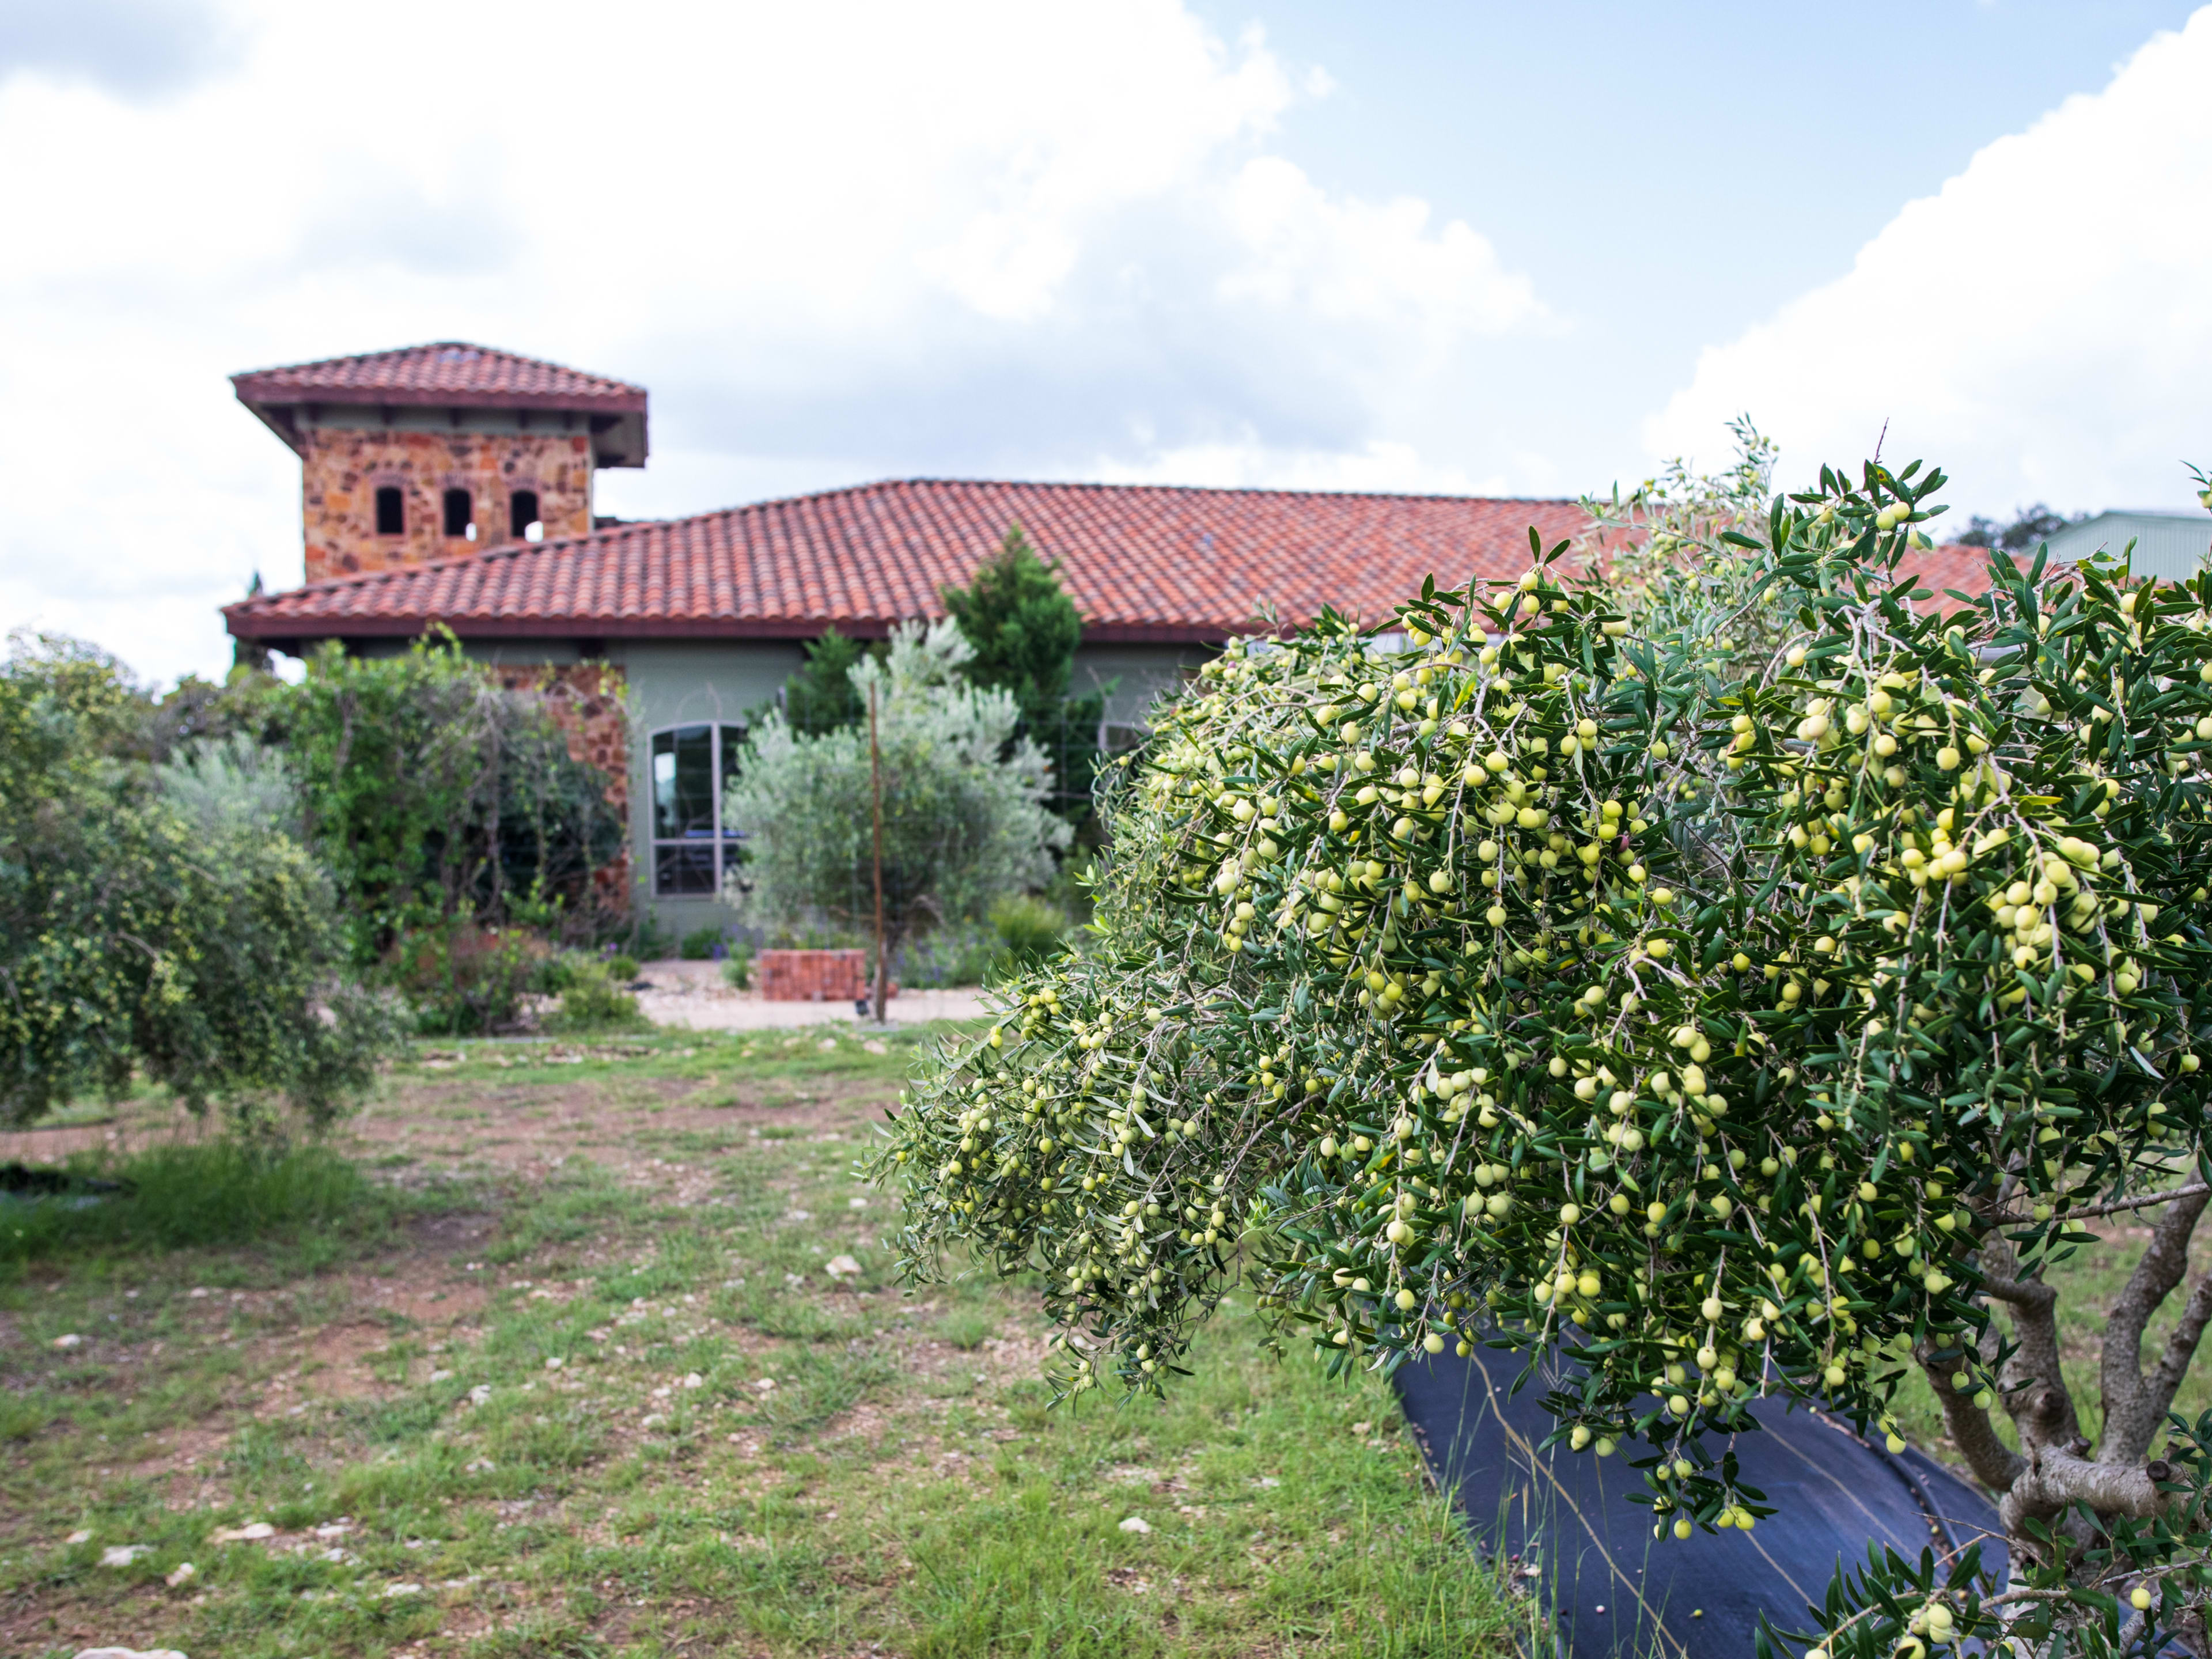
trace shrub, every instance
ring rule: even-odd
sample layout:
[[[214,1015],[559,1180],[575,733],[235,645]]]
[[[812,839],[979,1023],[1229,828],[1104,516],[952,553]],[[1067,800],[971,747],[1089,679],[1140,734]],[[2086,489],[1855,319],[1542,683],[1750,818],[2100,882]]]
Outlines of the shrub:
[[[678,957],[687,960],[706,960],[713,958],[724,939],[724,930],[719,927],[705,927],[682,936],[678,947]]]
[[[234,733],[196,742],[179,749],[158,770],[158,781],[163,797],[210,835],[236,833],[283,833],[296,840],[302,838],[301,801],[298,779],[281,751],[238,732]]]
[[[572,1032],[642,1028],[647,1025],[635,997],[619,987],[604,967],[588,963],[577,966],[562,994],[558,1010],[544,1021],[547,1030]]]
[[[1018,525],[1008,528],[998,551],[980,566],[967,589],[947,586],[940,592],[949,617],[974,650],[960,670],[970,684],[1011,694],[1019,714],[1018,734],[1036,744],[1054,766],[1054,780],[1048,803],[1073,824],[1091,817],[1091,790],[1099,757],[1098,732],[1105,714],[1103,691],[1070,697],[1068,692],[1081,631],[1080,614],[1060,585],[1059,564],[1042,558]]]
[[[895,961],[895,975],[903,988],[918,990],[984,985],[994,975],[1004,946],[995,930],[985,923],[962,921],[935,927],[905,942]]]
[[[397,1035],[390,1010],[346,977],[344,942],[329,881],[297,842],[266,824],[181,811],[133,747],[148,705],[111,660],[71,641],[21,640],[0,672],[0,1121],[27,1122],[79,1092],[125,1091],[136,1075],[169,1087],[196,1112],[220,1097],[235,1110],[259,1115],[274,1095],[320,1122],[365,1092]]]
[[[1038,966],[1061,950],[1068,927],[1067,917],[1044,900],[1025,896],[1012,896],[1000,899],[991,907],[988,919],[1000,944],[999,967],[1018,973]]]
[[[526,988],[531,994],[546,996],[557,996],[567,989],[579,970],[587,965],[604,972],[604,966],[575,951],[554,951],[548,954],[537,964]]]
[[[276,725],[300,785],[307,836],[343,893],[358,962],[385,957],[400,933],[472,918],[493,927],[519,922],[581,940],[603,927],[607,894],[599,873],[623,854],[627,831],[601,772],[571,757],[567,739],[532,689],[505,689],[447,635],[388,658],[355,658],[333,647],[312,657],[305,682],[277,697]]]
[[[1013,738],[1018,714],[1011,694],[975,690],[957,678],[969,652],[955,627],[902,628],[892,639],[886,665],[865,659],[852,671],[864,710],[874,690],[882,785],[884,916],[889,951],[923,921],[975,915],[994,895],[1040,884],[1053,872],[1053,853],[1070,835],[1042,804],[1049,787],[1048,771],[1035,746]],[[746,827],[751,858],[727,896],[746,914],[774,928],[806,927],[820,917],[854,930],[872,926],[875,908],[873,773],[867,725],[813,737],[798,735],[773,713],[753,729],[736,781],[728,787],[727,817]]]
[[[625,953],[617,953],[609,957],[604,964],[608,979],[617,985],[626,986],[635,982],[639,977],[640,965],[636,958]]]
[[[796,924],[773,927],[767,933],[770,948],[781,950],[848,950],[866,948],[871,941],[868,934],[854,926],[827,925],[811,920]]]
[[[721,974],[725,982],[738,989],[749,988],[751,983],[754,952],[752,942],[741,937],[731,939],[722,965]]]
[[[678,942],[672,933],[664,928],[649,908],[641,903],[629,927],[624,936],[627,941],[622,953],[636,961],[662,960],[675,954]]]
[[[801,669],[786,681],[782,714],[794,731],[818,733],[848,726],[866,718],[865,702],[856,699],[850,671],[867,653],[866,646],[845,636],[834,628],[803,647],[805,660]]]
[[[1232,645],[1111,786],[1112,836],[1091,955],[1031,973],[986,1039],[951,1046],[915,1088],[873,1169],[905,1183],[904,1271],[927,1278],[948,1248],[1045,1275],[1048,1313],[1085,1339],[1059,1350],[1059,1387],[1162,1388],[1237,1263],[1280,1326],[1306,1330],[1333,1368],[1379,1368],[1479,1340],[1567,1353],[1580,1375],[1548,1395],[1559,1446],[1601,1455],[1632,1446],[1656,1522],[1681,1538],[1770,1513],[1725,1447],[1760,1395],[1815,1403],[1900,1446],[1890,1407],[1909,1373],[1926,1378],[1959,1453],[2002,1498],[2011,1582],[1992,1583],[1975,1547],[1943,1566],[1881,1555],[1832,1584],[1819,1617],[1830,1653],[1875,1656],[1960,1642],[2109,1656],[2198,1639],[2212,1559],[2212,1420],[2167,1415],[2212,1301],[2200,1280],[2159,1364],[2142,1368],[2144,1328],[2181,1279],[2212,1156],[2203,1048],[2212,1038],[2212,574],[2172,587],[2096,561],[2063,578],[1993,564],[1987,597],[1946,619],[1900,574],[1942,476],[1869,465],[1719,531],[1720,582],[1775,609],[1773,647],[1638,626],[1620,584],[1561,575],[1553,548],[1509,587],[1421,596],[1402,611],[1409,650],[1385,656],[1334,618],[1263,654]],[[2112,1304],[2094,1415],[2062,1364],[2046,1265],[2097,1240],[2083,1222],[2136,1209],[2157,1213],[2152,1251]]]
[[[519,1023],[524,995],[544,984],[557,958],[547,942],[525,929],[487,927],[465,921],[410,932],[395,945],[390,964],[393,978],[415,1010],[418,1030],[426,1034],[459,1035],[508,1030]]]

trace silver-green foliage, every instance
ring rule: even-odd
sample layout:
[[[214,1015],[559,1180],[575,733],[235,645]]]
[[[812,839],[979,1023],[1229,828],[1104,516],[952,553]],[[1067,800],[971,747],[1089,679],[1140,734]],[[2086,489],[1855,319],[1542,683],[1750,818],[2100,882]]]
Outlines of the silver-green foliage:
[[[1390,657],[1334,619],[1278,646],[1233,645],[1112,782],[1095,946],[1021,981],[988,1039],[949,1048],[915,1089],[874,1168],[904,1182],[906,1270],[927,1276],[949,1248],[1044,1274],[1061,1387],[1160,1387],[1223,1286],[1237,1249],[1281,1326],[1307,1328],[1334,1365],[1382,1367],[1477,1340],[1568,1351],[1583,1380],[1549,1397],[1569,1447],[1634,1455],[1662,1529],[1748,1526],[1770,1510],[1724,1448],[1760,1395],[1814,1400],[1877,1431],[1911,1368],[1929,1378],[1961,1449],[2005,1500],[2014,1583],[1986,1583],[1978,1565],[1876,1559],[1820,1610],[1838,1652],[1881,1653],[2021,1626],[2105,1653],[2193,1620],[2208,1549],[2201,1426],[2173,1432],[2163,1464],[2124,1434],[2093,1456],[2044,1329],[2043,1264],[2086,1237],[2069,1218],[2166,1186],[2202,1156],[2212,961],[2200,924],[2212,868],[2204,755],[2212,750],[2212,586],[2139,586],[2110,566],[2046,583],[1999,568],[1986,601],[1947,621],[1897,571],[1942,477],[1870,465],[1721,530],[1772,631],[1717,655],[1711,629],[1644,628],[1608,583],[1564,575],[1552,549],[1505,589],[1424,595],[1403,611],[1413,649]],[[2146,1619],[2111,1598],[2143,1578]],[[2002,1408],[2027,1456],[2005,1447],[1990,1418]]]
[[[222,836],[240,831],[302,837],[302,811],[299,781],[281,750],[255,741],[244,734],[234,733],[192,744],[160,766],[157,774],[161,793],[167,801],[210,835]]]
[[[1011,693],[975,689],[959,674],[969,649],[952,623],[895,631],[886,662],[863,659],[850,672],[865,716],[859,725],[814,736],[796,732],[775,713],[754,730],[725,802],[726,819],[744,829],[748,856],[729,896],[749,921],[795,927],[820,917],[863,923],[874,913],[874,793],[866,707],[873,691],[881,775],[884,890],[887,929],[893,944],[919,921],[979,915],[996,896],[1043,886],[1070,830],[1044,806],[1052,782],[1044,754],[1015,734],[1020,712]]]
[[[364,1094],[397,1033],[388,1010],[349,977],[331,880],[303,847],[218,789],[181,806],[157,773],[131,755],[143,700],[110,660],[69,641],[17,641],[16,654],[0,665],[0,1125],[28,1121],[79,1093],[125,1091],[138,1077],[167,1086],[196,1111],[215,1101],[265,1126],[277,1100],[319,1123]]]

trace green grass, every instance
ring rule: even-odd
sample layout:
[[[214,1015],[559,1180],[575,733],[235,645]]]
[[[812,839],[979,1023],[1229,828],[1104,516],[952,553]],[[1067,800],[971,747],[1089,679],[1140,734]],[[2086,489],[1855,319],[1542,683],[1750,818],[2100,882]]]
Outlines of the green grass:
[[[2086,1434],[2095,1438],[2103,1426],[2099,1379],[2104,1337],[2111,1306],[2149,1243],[2148,1222],[2119,1216],[2100,1224],[2105,1230],[2100,1243],[2077,1247],[2051,1268],[2045,1277],[2057,1291],[2062,1366]],[[1915,1373],[1899,1396],[1897,1416],[1908,1438],[1965,1468],[1944,1436],[1941,1409],[1925,1380]],[[2150,1321],[2142,1346],[2142,1362],[2147,1370],[2160,1352],[2187,1300],[2189,1285],[2212,1270],[2212,1227],[2201,1223],[2191,1252],[2191,1272]],[[2200,1351],[2198,1363],[2185,1378],[2172,1409],[2191,1420],[2212,1405],[2212,1358]],[[2000,1410],[1993,1413],[2000,1437],[2017,1447],[2010,1420]],[[1999,1325],[2008,1328],[2008,1317],[2000,1312]]]
[[[248,1659],[305,1656],[744,1653],[956,1655],[1506,1654],[1510,1613],[1422,1470],[1382,1384],[1333,1385],[1304,1358],[1270,1358],[1245,1295],[1224,1311],[1170,1400],[1049,1409],[1037,1373],[1044,1331],[1023,1288],[972,1276],[908,1295],[891,1279],[893,1206],[853,1180],[852,1161],[913,1057],[911,1040],[873,1054],[846,1033],[640,1039],[618,1044],[441,1044],[422,1049],[355,1129],[345,1175],[299,1176],[299,1200],[260,1202],[220,1235],[203,1218],[47,1249],[0,1292],[0,1317],[28,1340],[0,1347],[0,1650],[52,1656],[108,1640]],[[216,1544],[216,1531],[255,1520],[280,1529],[273,1540]],[[330,1207],[342,1189],[376,1223],[349,1227]],[[286,1240],[325,1231],[336,1241],[313,1260]],[[102,1549],[148,1546],[127,1568],[99,1565]],[[842,1254],[861,1271],[833,1279],[825,1264]]]
[[[124,1158],[76,1158],[67,1164],[75,1173],[119,1182],[127,1190],[110,1194],[0,1202],[0,1265],[20,1267],[39,1258],[88,1252],[172,1250],[285,1237],[296,1242],[313,1236],[332,1244],[337,1234],[357,1239],[384,1231],[401,1206],[389,1190],[374,1185],[353,1162],[319,1145],[270,1150],[218,1139],[157,1146]]]

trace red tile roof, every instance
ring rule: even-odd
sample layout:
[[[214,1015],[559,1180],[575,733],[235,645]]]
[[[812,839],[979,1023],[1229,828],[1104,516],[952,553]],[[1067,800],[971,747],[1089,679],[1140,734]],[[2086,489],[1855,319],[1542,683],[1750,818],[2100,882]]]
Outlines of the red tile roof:
[[[1990,587],[1990,549],[1950,542],[1921,552],[1908,554],[1899,564],[1899,574],[1916,575],[1919,587],[1929,591],[1929,598],[1920,604],[1940,613],[1959,610],[1962,602],[1954,595],[1963,593],[1968,600],[1978,599]],[[2017,558],[2013,562],[2016,569],[2026,568]]]
[[[240,401],[267,405],[354,401],[385,404],[518,407],[605,412],[643,411],[648,397],[641,387],[529,357],[467,343],[443,342],[241,374],[231,378]]]
[[[434,621],[465,637],[812,637],[833,625],[852,635],[882,635],[895,621],[942,616],[941,586],[963,585],[1016,522],[1048,557],[1057,559],[1091,641],[1218,641],[1272,613],[1284,623],[1306,623],[1326,604],[1371,623],[1382,622],[1433,573],[1441,586],[1516,575],[1527,566],[1530,526],[1549,544],[1579,534],[1588,522],[1573,501],[1131,486],[926,480],[887,482],[668,520],[624,525],[570,540],[507,547],[468,557],[327,581],[227,606],[229,631],[240,637],[290,641],[331,636],[415,635]]]

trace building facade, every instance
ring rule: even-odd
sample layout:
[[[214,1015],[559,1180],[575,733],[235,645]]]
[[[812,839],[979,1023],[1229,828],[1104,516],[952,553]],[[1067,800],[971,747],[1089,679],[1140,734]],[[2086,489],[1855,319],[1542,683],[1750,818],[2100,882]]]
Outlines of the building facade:
[[[599,465],[639,465],[645,456],[646,392],[632,386],[483,348],[449,343],[236,377],[239,397],[302,458],[307,583],[227,607],[229,632],[258,647],[301,653],[331,639],[363,655],[402,651],[434,626],[448,629],[507,684],[542,687],[576,755],[605,769],[630,817],[633,893],[678,934],[725,921],[720,875],[744,826],[723,822],[720,799],[750,719],[775,703],[809,642],[832,629],[862,641],[944,615],[943,588],[964,585],[1017,525],[1059,570],[1085,623],[1072,690],[1103,695],[1108,748],[1134,738],[1152,703],[1234,635],[1304,624],[1328,609],[1381,625],[1432,574],[1440,585],[1515,578],[1527,567],[1532,527],[1547,546],[1581,536],[1588,522],[1574,501],[959,480],[895,480],[657,521],[597,525],[591,520],[590,477]],[[514,503],[532,493],[535,532]]]
[[[308,582],[461,556],[514,541],[581,537],[594,529],[592,481],[598,467],[645,465],[647,393],[641,388],[462,342],[447,343],[239,374],[232,380],[239,398],[301,458],[305,574]]]
[[[2052,534],[2047,544],[2053,561],[2075,562],[2100,551],[2129,556],[2132,574],[2177,582],[2191,580],[2204,568],[2212,551],[2212,522],[2203,511],[2107,510]]]

